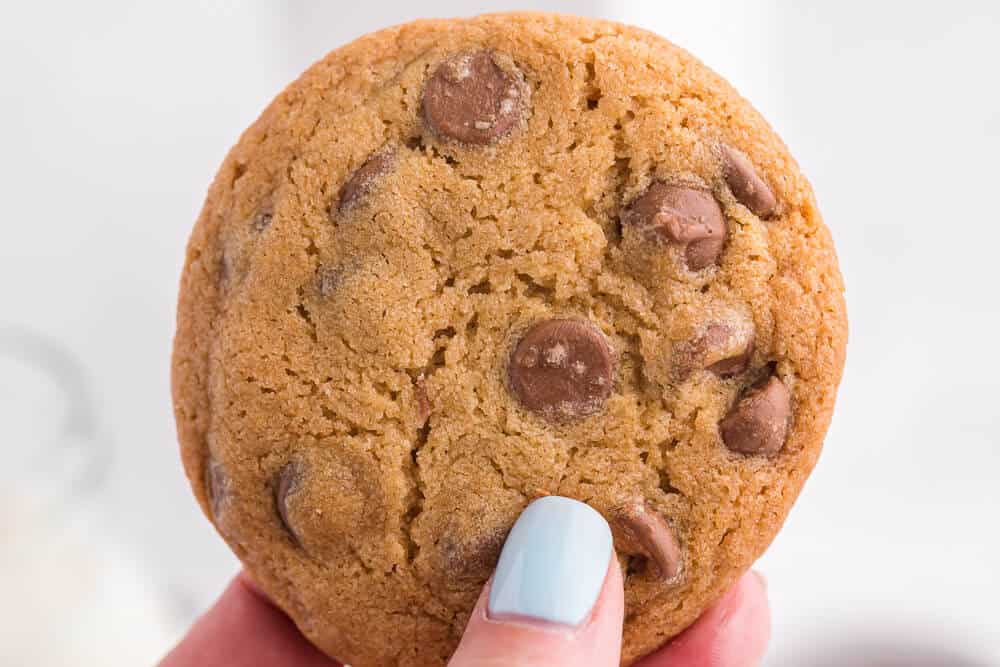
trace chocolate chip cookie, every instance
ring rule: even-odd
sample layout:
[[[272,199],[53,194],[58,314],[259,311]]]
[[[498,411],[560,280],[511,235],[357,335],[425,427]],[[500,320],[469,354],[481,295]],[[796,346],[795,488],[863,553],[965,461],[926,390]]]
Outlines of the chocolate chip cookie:
[[[184,466],[205,512],[266,593],[327,653],[356,666],[445,664],[516,517],[539,494],[558,494],[587,502],[610,520],[625,581],[626,612],[623,665],[654,649],[685,628],[758,557],[775,536],[819,454],[845,358],[846,315],[835,251],[806,179],[768,124],[726,82],[676,46],[648,32],[604,21],[538,14],[511,14],[413,23],[369,35],[331,53],[280,94],[238,141],[219,170],[191,237],[182,280],[173,364],[173,395]]]

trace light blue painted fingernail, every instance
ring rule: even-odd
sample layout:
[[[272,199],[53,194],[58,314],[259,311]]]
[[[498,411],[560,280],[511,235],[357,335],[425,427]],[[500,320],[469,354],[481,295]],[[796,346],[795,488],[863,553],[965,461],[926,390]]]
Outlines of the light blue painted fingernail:
[[[503,547],[495,573],[488,601],[488,613],[491,618],[531,620],[577,627],[587,619],[602,589],[612,555],[612,536],[608,524],[598,512],[582,502],[558,496],[546,496],[531,503],[516,521]]]

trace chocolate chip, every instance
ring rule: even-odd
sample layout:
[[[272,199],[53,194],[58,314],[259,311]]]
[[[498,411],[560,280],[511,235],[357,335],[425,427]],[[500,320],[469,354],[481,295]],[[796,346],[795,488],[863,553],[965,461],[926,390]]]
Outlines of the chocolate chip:
[[[724,242],[714,239],[707,239],[699,241],[693,242],[688,245],[685,251],[685,260],[689,269],[696,271],[717,263],[718,258],[721,253]]]
[[[254,231],[259,233],[262,232],[269,227],[273,219],[273,211],[269,206],[261,209],[255,214],[251,222],[251,226]]]
[[[289,498],[300,490],[302,481],[302,466],[297,460],[288,463],[280,470],[275,487],[275,502],[278,514],[284,527],[297,543],[301,541],[290,519],[288,504]]]
[[[735,351],[721,359],[707,366],[708,370],[723,378],[727,378],[744,372],[747,368],[751,359],[754,348],[754,338],[752,332],[741,351]],[[731,333],[727,332],[722,340],[710,342],[711,350],[721,350],[725,348],[727,341],[732,341],[733,337]]]
[[[330,297],[336,292],[343,281],[344,275],[344,268],[340,265],[336,266],[331,266],[321,267],[317,272],[317,279],[319,292],[324,297]]]
[[[684,379],[694,370],[705,368],[723,378],[731,377],[745,371],[753,353],[754,339],[752,325],[741,326],[738,324],[714,323],[709,325],[694,339],[676,344],[673,353],[675,370],[679,379]]]
[[[217,521],[221,518],[224,507],[228,498],[229,488],[229,479],[221,465],[215,459],[209,459],[206,464],[205,471],[205,488],[213,518]]]
[[[745,454],[774,454],[783,447],[787,435],[791,413],[791,401],[790,392],[781,380],[773,375],[747,390],[737,403],[719,425],[722,438],[728,448],[733,451]]]
[[[417,418],[420,423],[425,423],[430,416],[432,408],[425,384],[425,378],[422,373],[416,380],[414,389],[417,407]]]
[[[615,539],[616,548],[622,553],[632,555],[638,554],[644,556],[654,565],[659,578],[666,580],[673,580],[680,574],[682,557],[679,545],[672,529],[664,518],[643,500],[632,500],[609,510],[609,517]]]
[[[391,168],[395,158],[395,151],[390,147],[381,150],[373,154],[356,170],[342,187],[340,191],[337,209],[340,213],[350,210],[360,203],[364,197],[370,193],[376,183],[378,178],[388,172]]]
[[[443,536],[439,538],[437,545],[439,553],[439,570],[447,579],[448,585],[453,585],[456,580],[460,582],[473,581],[479,583],[488,578],[495,567],[508,531],[498,528],[487,528],[482,533],[483,527],[476,525],[471,534],[456,534],[451,527],[447,528]]]
[[[229,244],[224,244],[219,254],[219,276],[220,286],[224,289],[228,288],[231,284],[236,273],[236,263],[235,252]]]
[[[721,151],[723,158],[723,175],[735,198],[758,216],[764,218],[768,217],[774,212],[777,203],[774,193],[758,173],[749,159],[742,151],[722,144]]]
[[[431,130],[439,136],[474,145],[489,145],[497,142],[522,123],[526,115],[529,90],[519,70],[509,60],[485,50],[457,54],[443,61],[428,80],[424,89],[422,105],[424,119]]]
[[[647,237],[683,246],[687,267],[692,270],[699,270],[716,263],[725,245],[727,225],[721,209],[711,193],[700,189],[655,181],[645,192],[630,203],[623,216],[623,223],[633,226]]]
[[[509,389],[524,407],[552,421],[563,421],[577,419],[597,412],[611,393],[613,366],[612,351],[603,334],[597,327],[587,321],[564,319],[554,319],[538,323],[528,330],[513,350],[509,362],[508,371]]]

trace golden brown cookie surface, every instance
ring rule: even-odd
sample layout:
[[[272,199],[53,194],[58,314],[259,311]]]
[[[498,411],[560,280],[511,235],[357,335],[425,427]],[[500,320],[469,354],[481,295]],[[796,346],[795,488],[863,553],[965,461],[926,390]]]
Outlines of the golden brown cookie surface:
[[[185,468],[202,506],[261,587],[328,653],[354,665],[444,665],[516,516],[539,491],[581,499],[619,523],[615,542],[626,573],[625,664],[649,652],[691,623],[771,542],[819,454],[843,365],[847,320],[835,252],[807,182],[768,125],[730,86],[686,53],[651,33],[596,20],[526,14],[414,23],[367,36],[328,55],[282,93],[243,136],[221,167],[191,238],[182,282],[173,368],[176,414]]]

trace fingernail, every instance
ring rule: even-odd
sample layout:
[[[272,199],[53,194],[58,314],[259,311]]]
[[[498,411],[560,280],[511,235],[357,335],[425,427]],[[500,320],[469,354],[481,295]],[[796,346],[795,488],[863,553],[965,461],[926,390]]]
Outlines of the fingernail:
[[[487,611],[490,618],[526,620],[569,626],[579,626],[587,619],[602,589],[612,554],[612,537],[608,524],[598,512],[584,503],[559,496],[547,496],[531,503],[516,521],[505,543],[498,562],[489,596]]]
[[[756,570],[751,570],[752,574],[756,577],[763,590],[766,592],[768,589],[768,582],[766,577],[760,572]]]

